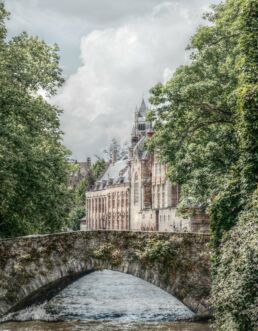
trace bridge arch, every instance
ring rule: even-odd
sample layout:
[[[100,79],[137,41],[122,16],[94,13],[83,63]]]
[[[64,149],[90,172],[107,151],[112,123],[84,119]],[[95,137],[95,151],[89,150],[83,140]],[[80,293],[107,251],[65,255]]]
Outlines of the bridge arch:
[[[119,231],[90,231],[88,232],[76,232],[30,237],[25,237],[0,241],[0,315],[19,309],[37,300],[50,297],[76,279],[91,272],[106,269],[131,274],[155,285],[175,296],[193,311],[202,317],[210,314],[209,300],[210,288],[210,271],[208,242],[210,237],[205,234],[139,232]]]

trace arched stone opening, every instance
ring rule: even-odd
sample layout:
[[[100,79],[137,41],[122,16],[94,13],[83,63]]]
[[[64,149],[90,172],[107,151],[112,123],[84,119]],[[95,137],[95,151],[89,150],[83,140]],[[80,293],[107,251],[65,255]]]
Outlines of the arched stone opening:
[[[0,241],[0,263],[1,267],[0,280],[0,316],[12,310],[20,309],[21,306],[39,300],[44,291],[50,294],[55,290],[59,290],[66,285],[90,272],[106,269],[123,272],[140,278],[155,285],[173,295],[193,311],[202,316],[210,315],[209,301],[210,283],[209,248],[209,236],[205,235],[184,233],[161,233],[118,231],[90,231],[88,232],[78,232],[66,233],[44,236],[27,237]]]
[[[54,281],[38,287],[34,286],[34,290],[30,287],[22,289],[25,294],[26,295],[5,313],[8,313],[18,311],[25,308],[35,304],[40,304],[51,299],[61,291],[74,282],[87,275],[94,272],[98,271],[109,270],[130,275],[136,278],[139,278],[153,285],[157,286],[158,289],[164,290],[175,297],[183,304],[186,304],[175,296],[176,295],[159,286],[159,282],[153,280],[153,276],[150,270],[145,270],[144,274],[141,271],[141,267],[138,265],[133,264],[133,265],[128,264],[125,266],[118,267],[114,267],[107,262],[99,263],[99,261],[96,261],[97,266],[91,269],[78,272],[74,274],[69,274],[57,279]],[[36,278],[34,281],[34,284],[40,284],[40,280]],[[192,307],[188,307],[188,308],[192,310]]]

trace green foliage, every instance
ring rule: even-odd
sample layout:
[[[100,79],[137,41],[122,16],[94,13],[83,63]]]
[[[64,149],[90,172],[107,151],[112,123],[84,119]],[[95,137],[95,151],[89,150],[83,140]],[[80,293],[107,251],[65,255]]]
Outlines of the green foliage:
[[[102,244],[98,249],[93,252],[93,256],[98,259],[106,260],[110,260],[113,265],[116,266],[120,265],[122,263],[122,259],[123,259],[121,251],[112,244]]]
[[[78,205],[80,206],[75,205],[71,210],[69,214],[68,220],[68,224],[69,228],[75,231],[81,230],[80,229],[80,219],[82,219],[85,215],[85,208],[86,207]]]
[[[212,207],[210,212],[211,222],[211,229],[213,236],[213,244],[215,248],[219,248],[220,241],[224,233],[230,230],[231,228],[236,222],[239,213],[243,207],[241,203],[240,185],[240,181],[237,175],[237,177],[231,179],[227,178],[227,186],[222,190],[218,194],[212,203]]]
[[[80,205],[84,205],[85,203],[85,194],[89,187],[92,180],[91,175],[89,175],[89,176],[82,179],[79,184],[75,189],[75,200],[76,204]]]
[[[75,187],[72,191],[72,205],[69,213],[68,222],[70,228],[74,230],[80,230],[80,219],[84,217],[86,209],[85,202],[86,200],[85,195],[86,191],[90,189],[90,188],[104,171],[106,167],[106,162],[102,159],[98,159],[91,167],[87,176],[80,181],[79,185]],[[76,171],[76,169],[73,170]]]
[[[258,245],[257,241],[258,235],[258,229],[257,225],[258,215],[258,189],[254,194],[252,201],[248,209],[241,213],[238,224],[223,238],[221,250],[218,263],[218,268],[213,285],[213,305],[215,306],[216,330],[231,331],[249,331],[256,330],[258,323]]]
[[[61,84],[63,80],[59,66],[59,56],[57,52],[57,46],[49,46],[37,38],[29,37],[25,32],[9,41],[5,40],[6,30],[4,20],[7,16],[2,2],[0,8],[0,128],[0,236],[11,236],[58,231],[62,229],[66,223],[70,200],[70,194],[67,187],[69,168],[66,159],[69,154],[67,150],[62,144],[62,133],[59,127],[59,120],[60,110],[48,103],[38,92],[43,91],[49,95],[53,95]]]
[[[159,84],[152,89],[150,101],[154,106],[154,110],[149,114],[149,118],[155,122],[155,135],[148,145],[152,149],[159,148],[161,159],[169,164],[169,174],[172,181],[182,185],[182,199],[190,199],[195,205],[205,207],[212,215],[214,241],[218,244],[224,230],[228,230],[236,223],[238,213],[244,206],[248,200],[248,196],[254,189],[258,180],[258,149],[257,84],[254,67],[257,69],[257,25],[255,19],[257,15],[257,2],[249,0],[243,1],[235,1],[229,0],[222,4],[214,7],[213,13],[205,16],[211,21],[212,25],[200,27],[192,39],[189,47],[192,51],[192,64],[178,68],[170,81],[163,85]]]
[[[104,245],[100,245],[100,247],[94,251],[93,256],[100,259],[107,259],[111,257],[112,255],[112,251],[116,249],[115,248],[114,245],[110,244],[102,244]]]
[[[4,5],[1,1],[0,3],[0,45],[2,46],[3,43],[6,36],[7,31],[5,23],[5,19],[8,19],[9,17],[9,15],[5,9]]]
[[[104,159],[100,159],[96,161],[93,165],[91,169],[93,180],[94,183],[104,171],[106,167],[106,163]]]
[[[175,244],[171,241],[166,241],[154,239],[150,239],[149,241],[148,239],[146,246],[144,247],[144,251],[141,257],[146,261],[148,261],[152,262],[156,260],[156,261],[163,262],[164,266],[168,265],[168,264],[172,263],[176,250]]]
[[[254,0],[227,0],[217,6],[213,6],[213,10],[205,15],[211,24],[199,28],[187,48],[191,50],[191,64],[178,68],[172,78],[165,85],[157,84],[151,91],[151,101],[153,108],[148,118],[155,122],[155,135],[149,142],[149,149],[158,149],[162,160],[169,164],[169,175],[172,181],[180,184],[182,188],[182,205],[185,209],[185,201],[190,201],[190,205],[206,208],[211,217],[211,228],[214,248],[213,277],[222,281],[229,271],[230,279],[225,278],[224,288],[218,288],[219,282],[215,281],[214,294],[220,292],[219,298],[214,300],[215,307],[218,311],[217,318],[226,313],[224,322],[217,322],[223,330],[253,330],[252,317],[247,318],[247,313],[251,308],[254,292],[250,291],[247,299],[244,293],[251,283],[250,278],[254,277],[254,270],[250,267],[254,262],[244,251],[248,245],[240,233],[239,243],[243,260],[237,260],[234,266],[235,231],[248,231],[244,222],[248,223],[250,233],[254,230],[258,215],[250,217],[250,201],[258,183],[258,104],[257,89],[258,40],[257,35],[258,2]],[[223,299],[223,291],[227,291],[232,295]],[[238,277],[238,283],[234,285],[233,274]],[[241,268],[248,268],[250,274],[246,275]],[[238,275],[237,262],[241,263]],[[240,300],[239,292],[244,297]],[[251,245],[256,245],[254,239]],[[228,304],[227,298],[232,301]]]

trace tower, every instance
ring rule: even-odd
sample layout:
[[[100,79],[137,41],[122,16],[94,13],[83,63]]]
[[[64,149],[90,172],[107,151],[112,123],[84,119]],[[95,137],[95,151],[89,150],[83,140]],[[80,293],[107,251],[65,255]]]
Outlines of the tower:
[[[147,107],[144,100],[143,98],[139,109],[138,110],[137,106],[134,115],[134,124],[132,129],[131,138],[132,147],[134,147],[140,139],[142,136],[146,136],[147,125],[146,120]]]

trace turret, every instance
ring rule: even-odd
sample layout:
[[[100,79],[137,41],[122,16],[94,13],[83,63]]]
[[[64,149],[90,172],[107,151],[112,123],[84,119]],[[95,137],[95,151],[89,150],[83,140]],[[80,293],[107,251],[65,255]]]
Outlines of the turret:
[[[133,148],[142,136],[146,136],[147,129],[146,116],[147,107],[144,100],[143,98],[139,109],[138,110],[137,106],[134,115],[134,125],[132,129],[131,140],[132,146]]]

